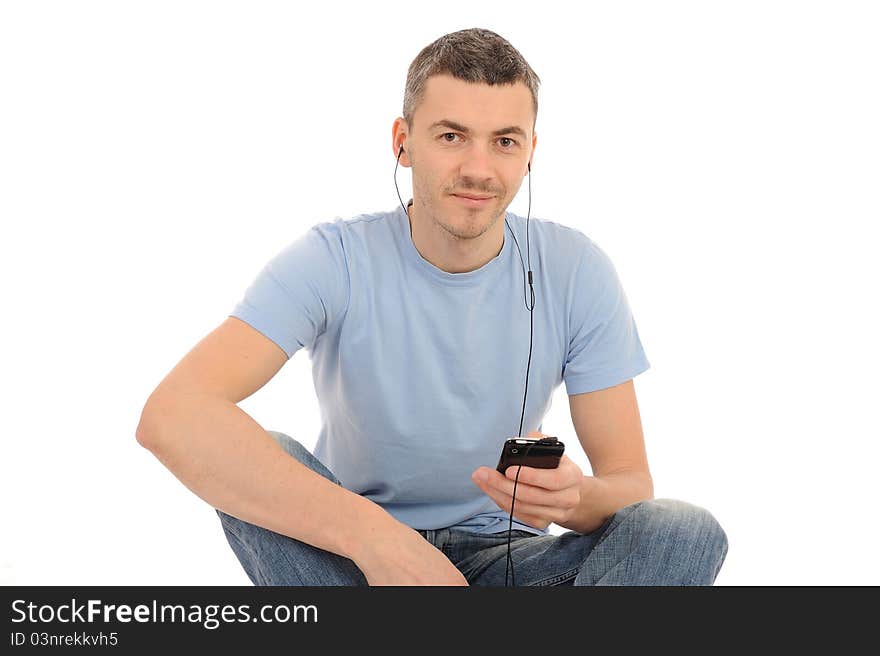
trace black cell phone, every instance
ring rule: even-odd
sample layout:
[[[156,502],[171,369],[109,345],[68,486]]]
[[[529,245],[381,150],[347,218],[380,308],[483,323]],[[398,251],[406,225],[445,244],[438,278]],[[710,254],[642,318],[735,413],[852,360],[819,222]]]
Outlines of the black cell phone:
[[[545,469],[556,468],[564,451],[564,444],[555,438],[549,436],[544,438],[532,438],[516,437],[508,439],[504,443],[498,465],[496,469],[504,476],[507,468],[513,465],[519,465]]]

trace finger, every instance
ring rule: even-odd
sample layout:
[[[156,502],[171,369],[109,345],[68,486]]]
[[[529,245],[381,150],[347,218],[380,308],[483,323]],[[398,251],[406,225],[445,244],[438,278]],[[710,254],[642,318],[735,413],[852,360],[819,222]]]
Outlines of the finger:
[[[525,483],[550,490],[561,490],[576,484],[584,475],[578,466],[563,454],[557,467],[553,468],[538,468],[526,466],[512,465],[505,470],[505,477],[510,480],[517,480],[517,470],[519,470],[519,483]]]
[[[519,484],[524,484],[551,489],[553,483],[550,471],[523,465],[511,465],[505,471],[505,478],[511,481],[517,480]]]
[[[559,496],[562,491],[573,485],[566,481],[564,474],[555,470],[547,470],[516,465],[512,465],[506,469],[505,475],[495,472],[497,477],[490,476],[489,482],[499,489],[512,494],[514,484],[516,484],[518,493],[521,488],[526,487],[533,490],[539,490],[546,494]],[[540,503],[540,499],[531,498],[531,500]]]
[[[526,502],[536,506],[543,506],[556,507],[563,506],[568,497],[564,491],[555,491],[523,483],[522,477],[517,481],[506,478],[496,471],[489,472],[489,478],[481,487],[485,491],[489,489],[507,498],[511,498],[515,491],[517,504],[521,502]],[[516,466],[511,468],[515,473]]]
[[[509,511],[512,495],[512,485],[509,492],[504,491],[492,484],[491,480],[504,482],[503,477],[496,471],[490,473],[490,481],[482,481],[476,475],[472,477],[475,484],[488,496],[500,506],[505,505]],[[523,502],[523,492],[528,487],[517,483],[516,490],[516,507],[519,508],[520,503]],[[534,503],[535,498],[533,493],[528,495],[530,503]],[[536,506],[543,505],[539,503],[535,503]]]
[[[513,507],[513,516],[519,520],[530,524],[534,522],[563,520],[566,511],[557,507],[523,502],[520,498],[518,488],[516,499],[490,488],[486,493],[496,504],[500,509],[509,514]]]

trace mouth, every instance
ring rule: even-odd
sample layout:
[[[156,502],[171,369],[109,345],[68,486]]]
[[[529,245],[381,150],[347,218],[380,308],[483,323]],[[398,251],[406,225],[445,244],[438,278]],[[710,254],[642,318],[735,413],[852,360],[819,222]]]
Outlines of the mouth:
[[[482,207],[489,203],[495,196],[486,196],[464,195],[453,194],[451,195],[459,201],[467,206],[474,207]]]

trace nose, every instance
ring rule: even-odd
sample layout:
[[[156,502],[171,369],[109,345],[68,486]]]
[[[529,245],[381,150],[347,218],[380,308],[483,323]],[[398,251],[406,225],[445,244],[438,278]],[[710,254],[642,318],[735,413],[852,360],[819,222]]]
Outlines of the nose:
[[[494,176],[492,158],[490,151],[491,146],[483,145],[473,141],[463,158],[460,168],[460,174],[463,179],[470,182],[465,187],[472,190],[481,190],[485,193],[492,193],[491,187],[486,186],[486,182],[492,180]]]

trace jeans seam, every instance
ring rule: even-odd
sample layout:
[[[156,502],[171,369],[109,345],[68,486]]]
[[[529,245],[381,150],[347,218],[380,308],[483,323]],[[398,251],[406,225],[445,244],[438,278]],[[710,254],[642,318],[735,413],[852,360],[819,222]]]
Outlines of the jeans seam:
[[[265,585],[266,578],[260,566],[260,562],[255,551],[253,549],[228,523],[225,527],[229,532],[250,556],[253,563],[262,582],[260,585]]]
[[[580,569],[578,566],[573,569],[563,573],[535,583],[534,586],[545,586],[552,585],[555,583],[562,582],[570,578],[576,577]]]

